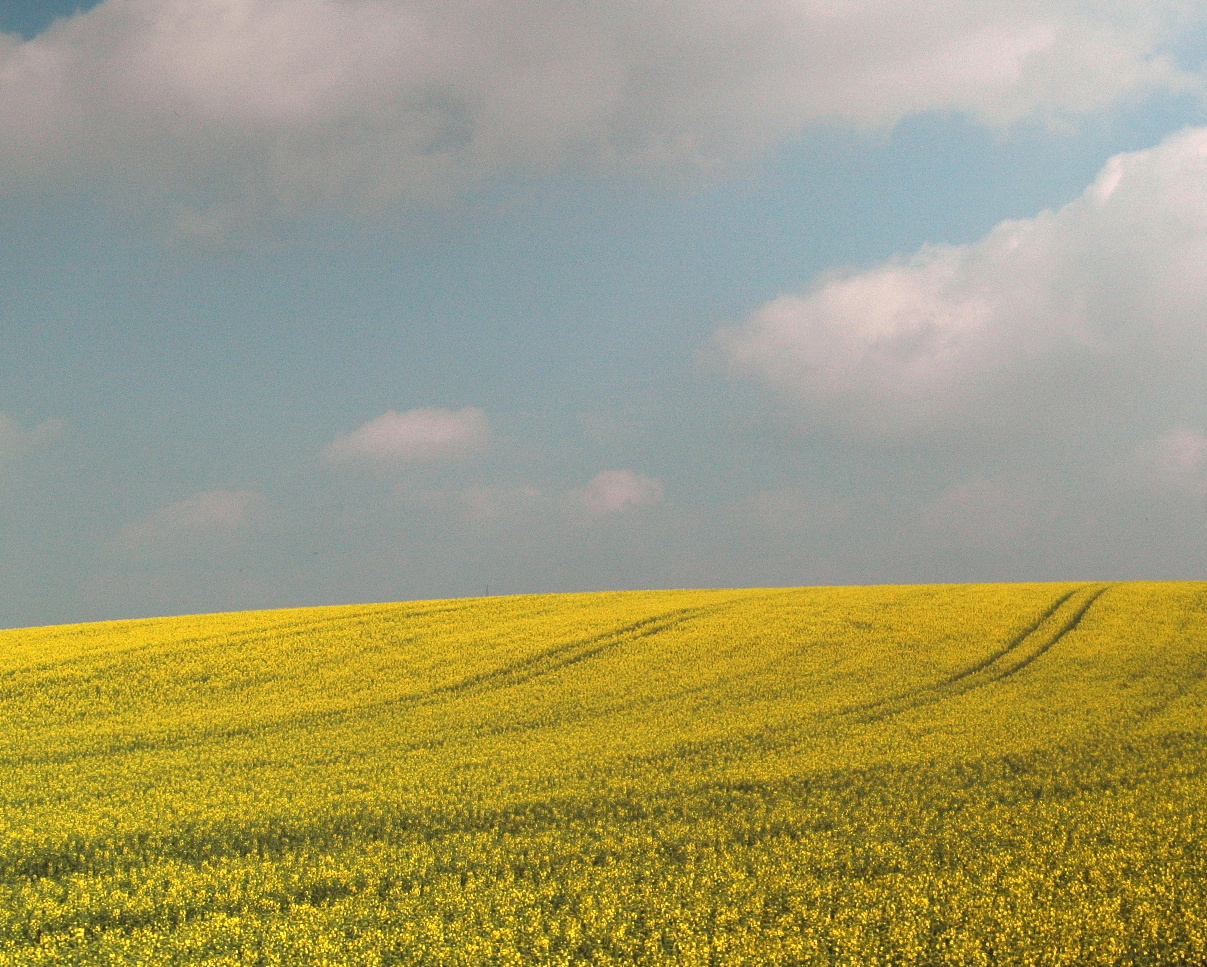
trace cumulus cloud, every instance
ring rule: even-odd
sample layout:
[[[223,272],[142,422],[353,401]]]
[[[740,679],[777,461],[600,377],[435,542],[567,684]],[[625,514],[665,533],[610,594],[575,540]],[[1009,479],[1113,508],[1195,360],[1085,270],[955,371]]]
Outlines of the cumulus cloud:
[[[1064,207],[1026,220],[1003,222],[978,242],[963,246],[930,246],[870,270],[826,275],[803,294],[784,296],[760,308],[741,326],[719,332],[716,339],[733,373],[754,376],[810,412],[865,427],[928,426],[973,414],[983,419],[1073,420],[1139,400],[1157,389],[1163,398],[1191,397],[1207,357],[1207,128],[1178,133],[1153,149],[1113,157],[1082,196]]]
[[[464,458],[481,447],[490,434],[486,414],[478,408],[467,407],[456,411],[436,408],[417,408],[400,413],[391,410],[346,435],[338,436],[325,452],[326,461],[336,463],[354,461],[384,464],[435,462]]]
[[[258,492],[215,490],[201,493],[159,509],[123,530],[121,543],[126,549],[157,556],[181,550],[208,547],[229,547],[237,543],[249,530],[263,521],[266,507],[265,497]]]
[[[48,420],[29,428],[24,427],[10,416],[0,412],[0,474],[13,467],[30,454],[52,443],[62,436],[64,428],[62,422],[56,419]]]
[[[592,517],[603,517],[622,513],[659,502],[664,494],[664,487],[660,481],[629,470],[605,470],[595,476],[582,488],[572,491],[570,495],[573,504]]]
[[[936,0],[764,0],[730,5],[704,0],[618,0],[581,4],[524,0],[107,0],[28,41],[0,34],[0,184],[108,177],[110,186],[141,204],[172,196],[181,226],[209,232],[237,211],[325,206],[372,210],[395,200],[427,202],[481,178],[578,164],[710,169],[758,151],[822,119],[881,129],[918,110],[965,111],[1002,125],[1024,118],[1063,119],[1152,91],[1195,85],[1162,50],[1203,16],[1178,0],[1125,4],[1076,0]]]

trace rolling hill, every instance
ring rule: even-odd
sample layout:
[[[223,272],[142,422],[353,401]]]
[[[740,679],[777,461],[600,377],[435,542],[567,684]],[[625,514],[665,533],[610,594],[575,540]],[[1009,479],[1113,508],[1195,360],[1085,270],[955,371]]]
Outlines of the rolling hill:
[[[1207,964],[1207,583],[1070,583],[1046,584],[632,592],[450,600],[139,620],[0,631],[0,964],[213,964],[1152,965]]]

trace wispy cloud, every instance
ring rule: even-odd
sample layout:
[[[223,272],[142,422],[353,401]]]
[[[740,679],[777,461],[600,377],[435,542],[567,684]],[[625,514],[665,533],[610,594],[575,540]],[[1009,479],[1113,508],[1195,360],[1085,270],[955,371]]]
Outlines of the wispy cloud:
[[[664,486],[660,481],[626,469],[601,471],[583,487],[570,492],[570,497],[572,504],[594,518],[611,516],[658,503],[664,497]]]
[[[821,494],[798,488],[782,488],[760,491],[737,502],[732,511],[736,519],[768,535],[798,538],[804,534],[824,532],[840,526],[846,522],[851,513],[850,502],[827,494]]]
[[[434,462],[461,459],[481,448],[489,437],[489,427],[485,413],[478,408],[469,407],[458,410],[431,408],[417,408],[400,413],[390,410],[348,434],[337,437],[325,452],[325,459],[330,463],[363,462],[378,464],[393,464]]]
[[[509,519],[533,510],[546,501],[546,496],[538,489],[530,485],[510,486],[512,487],[482,486],[468,488],[461,492],[460,499],[466,518],[472,522],[479,522]]]
[[[870,270],[824,276],[804,294],[785,296],[762,307],[739,327],[718,333],[718,342],[733,372],[756,377],[811,414],[866,429],[894,431],[904,426],[937,427],[971,417],[990,422],[1035,421],[1045,430],[1147,398],[1192,393],[1207,360],[1202,311],[1207,302],[1207,128],[1181,132],[1153,149],[1114,157],[1080,199],[1027,220],[1003,222],[976,244],[928,247]]]
[[[921,518],[924,525],[937,534],[966,544],[1007,549],[1017,545],[1033,524],[1034,502],[1030,497],[1017,489],[986,478],[976,478],[947,487],[936,499],[922,507]]]
[[[110,190],[146,207],[165,197],[181,198],[180,225],[209,233],[238,213],[336,207],[375,211],[396,200],[425,203],[486,176],[570,166],[633,165],[666,169],[711,169],[757,152],[823,119],[882,129],[915,111],[965,111],[1002,125],[1024,118],[1065,119],[1155,90],[1198,85],[1162,53],[1172,38],[1203,20],[1201,9],[1172,0],[1137,4],[1090,4],[1069,0],[1005,4],[990,0],[855,2],[772,0],[722,6],[708,0],[612,0],[581,5],[532,0],[493,4],[462,0],[108,0],[29,41],[0,34],[0,177],[7,184],[106,180]]]
[[[1207,495],[1207,434],[1186,426],[1178,426],[1139,444],[1134,451],[1134,463],[1142,483],[1159,493]]]
[[[0,474],[14,467],[29,455],[49,445],[62,437],[64,430],[64,425],[59,419],[50,419],[27,429],[7,414],[0,413]]]
[[[215,490],[199,493],[183,500],[158,509],[124,529],[119,542],[125,549],[149,556],[161,556],[194,549],[227,548],[237,543],[252,529],[265,520],[266,498],[259,492]]]

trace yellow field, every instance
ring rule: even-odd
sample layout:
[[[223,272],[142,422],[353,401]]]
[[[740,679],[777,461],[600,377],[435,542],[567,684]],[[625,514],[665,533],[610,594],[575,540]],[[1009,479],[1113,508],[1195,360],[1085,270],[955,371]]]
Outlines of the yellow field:
[[[148,620],[0,632],[0,964],[219,964],[1166,965],[1207,963],[1207,583],[1126,583],[607,593],[360,606]]]

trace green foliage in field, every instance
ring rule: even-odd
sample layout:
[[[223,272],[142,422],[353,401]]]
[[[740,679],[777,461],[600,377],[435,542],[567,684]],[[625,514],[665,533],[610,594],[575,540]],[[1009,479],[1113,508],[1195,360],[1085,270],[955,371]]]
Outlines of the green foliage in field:
[[[201,964],[1166,965],[1207,963],[1207,585],[1134,583],[625,593],[428,602],[162,619],[0,632],[0,964]]]

